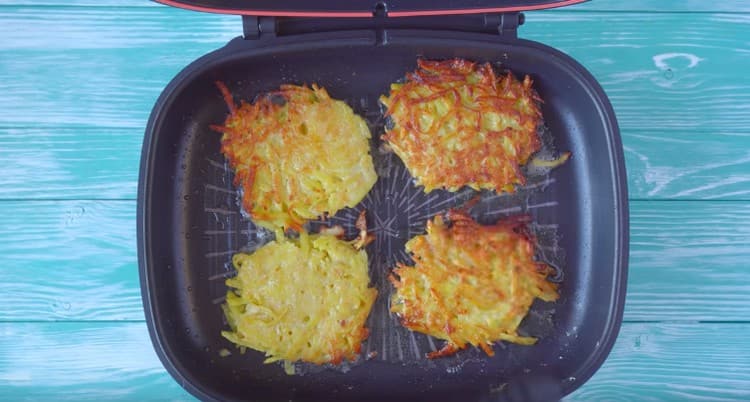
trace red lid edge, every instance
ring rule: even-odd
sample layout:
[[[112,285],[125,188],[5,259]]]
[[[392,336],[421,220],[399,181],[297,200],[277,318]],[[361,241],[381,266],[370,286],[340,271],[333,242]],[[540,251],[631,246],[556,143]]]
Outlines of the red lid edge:
[[[195,11],[224,14],[256,16],[303,17],[371,17],[374,15],[370,12],[306,12],[284,11],[262,11],[225,9],[188,5],[175,0],[154,0],[155,2],[174,7]],[[390,17],[431,16],[442,15],[470,14],[525,11],[545,9],[572,5],[584,2],[588,0],[563,0],[552,3],[542,4],[531,6],[521,6],[489,8],[442,10],[412,11],[391,12],[387,14]]]
[[[175,0],[154,0],[155,2],[174,7],[195,11],[224,14],[256,16],[303,17],[372,17],[372,12],[305,12],[283,11],[264,11],[242,10],[236,10],[187,5]]]

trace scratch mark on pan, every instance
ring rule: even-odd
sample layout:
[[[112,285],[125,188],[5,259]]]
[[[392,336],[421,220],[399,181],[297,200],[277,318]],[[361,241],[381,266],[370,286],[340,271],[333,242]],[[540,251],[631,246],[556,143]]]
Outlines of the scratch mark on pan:
[[[204,208],[205,212],[211,212],[224,215],[233,215],[238,213],[235,211],[225,209],[221,208]]]
[[[434,202],[440,196],[436,193],[433,193],[423,202],[419,205],[412,208],[412,210],[417,211],[421,209],[425,206],[432,202]]]
[[[550,177],[540,182],[531,184],[523,187],[521,188],[525,190],[534,189],[539,187],[543,187],[549,185],[550,185],[556,182],[556,179]]]
[[[224,171],[228,171],[228,166],[227,168],[226,163],[222,162],[215,161],[211,159],[207,159],[210,165],[211,164],[213,166],[223,170]]]
[[[238,272],[235,270],[224,272],[217,274],[208,277],[208,280],[211,281],[219,279],[227,278],[233,276],[237,274],[237,273]]]
[[[437,349],[433,341],[432,337],[428,336],[427,338],[429,344],[432,352],[436,351]]]
[[[407,201],[405,196],[407,192],[410,187],[408,183],[404,183],[398,197],[401,200],[398,205],[400,208],[404,206],[402,205]],[[403,183],[407,178],[406,170],[403,170],[403,174],[402,175],[403,179],[401,182]]]
[[[413,209],[408,206],[412,205],[412,203],[421,193],[421,191],[417,190],[407,199],[407,208],[411,209]]]
[[[205,257],[210,258],[224,256],[226,256],[234,254],[236,252],[233,250],[227,250],[229,251],[211,252],[207,253],[206,252]]]
[[[391,183],[391,187],[389,193],[390,194],[395,194],[396,187],[397,181],[398,180],[393,180]]]
[[[433,209],[437,209],[440,207],[441,207],[446,204],[453,202],[457,199],[457,195],[455,194],[453,195],[452,195],[448,198],[444,200],[443,200],[432,206]]]
[[[435,216],[442,214],[445,211],[439,210],[435,211],[429,211],[421,215],[416,216],[412,217],[412,219],[418,222],[429,219]]]
[[[523,209],[519,206],[515,206],[513,207],[512,207],[500,209],[488,211],[485,213],[488,215],[500,214],[514,212],[519,212]]]
[[[206,184],[205,187],[206,189],[225,193],[234,195],[235,193],[236,195],[236,191],[232,189],[228,189],[213,185],[209,184]]]
[[[241,230],[237,231],[233,230],[205,230],[203,234],[210,235],[233,234],[239,232],[240,234],[249,235],[255,234],[257,232],[254,230]]]
[[[388,332],[390,332],[386,330],[386,324],[387,314],[384,312],[381,316],[382,339],[382,353],[381,357],[383,361],[387,360],[387,340]]]
[[[417,359],[421,358],[420,350],[413,332],[409,331],[411,342],[415,356]]]
[[[404,360],[402,346],[401,342],[400,337],[397,332],[397,334],[395,334],[395,336],[397,343],[397,349],[399,357],[399,361],[403,361]]]
[[[556,201],[549,201],[551,202],[547,202],[539,204],[534,205],[530,205],[526,208],[530,209],[541,208],[554,206],[558,205],[558,202]]]

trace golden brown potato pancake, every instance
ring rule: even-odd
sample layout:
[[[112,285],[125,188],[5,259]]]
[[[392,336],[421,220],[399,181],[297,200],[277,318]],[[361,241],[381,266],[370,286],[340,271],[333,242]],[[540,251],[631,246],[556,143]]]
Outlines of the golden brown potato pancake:
[[[357,250],[348,242],[329,235],[309,235],[303,231],[298,239],[279,238],[250,254],[240,253],[232,257],[238,275],[225,281],[230,288],[224,308],[231,331],[223,331],[222,335],[237,345],[265,352],[268,362],[283,360],[289,362],[302,361],[319,364],[328,363],[337,364],[344,360],[355,360],[359,354],[361,343],[368,335],[365,323],[378,291],[369,287],[367,256],[364,250]]]
[[[396,290],[391,299],[391,311],[397,315],[406,328],[448,341],[441,350],[428,354],[429,358],[450,355],[470,344],[482,348],[489,356],[493,355],[492,342],[507,341],[527,345],[535,343],[536,338],[520,336],[515,332],[536,297],[550,302],[558,299],[557,286],[546,279],[554,270],[547,265],[534,260],[534,240],[526,229],[526,221],[519,218],[503,221],[493,225],[480,225],[462,212],[450,211],[450,226],[439,215],[427,223],[427,234],[414,237],[405,245],[415,261],[415,266],[398,265],[390,279]]]
[[[353,207],[365,197],[377,178],[369,151],[371,134],[364,120],[342,101],[332,99],[324,88],[289,85],[282,86],[278,91],[262,95],[251,104],[242,101],[237,107],[225,85],[217,83],[231,112],[222,126],[213,126],[215,130],[222,132],[222,151],[236,172],[235,183],[243,188],[242,206],[256,222],[270,229],[289,228],[299,231],[306,220],[313,219],[326,213],[334,214],[343,207]]]
[[[418,60],[418,69],[407,75],[404,83],[391,84],[390,95],[380,97],[393,123],[382,137],[402,160],[413,177],[429,191],[439,187],[455,192],[465,185],[473,188],[512,192],[517,184],[525,185],[525,178],[519,168],[542,146],[537,131],[542,115],[537,104],[540,100],[532,87],[532,80],[527,75],[521,83],[510,73],[498,76],[489,63],[479,64],[461,59],[442,61]]]

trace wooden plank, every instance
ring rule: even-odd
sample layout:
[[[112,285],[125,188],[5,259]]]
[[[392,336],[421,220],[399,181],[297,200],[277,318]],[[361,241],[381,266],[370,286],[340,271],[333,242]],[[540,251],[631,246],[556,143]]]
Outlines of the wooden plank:
[[[163,7],[149,8],[7,8],[0,8],[0,33],[3,37],[0,50],[0,126],[15,127],[64,126],[125,127],[143,129],[156,99],[169,80],[191,61],[223,44],[242,31],[239,17],[214,16]]]
[[[627,1],[619,0],[593,0],[582,4],[566,7],[564,11],[616,11],[639,12],[746,12],[750,11],[750,4],[744,0],[728,0],[716,1],[694,0],[631,0]]]
[[[530,14],[518,35],[550,45],[570,54],[592,72],[610,97],[624,131],[640,130],[649,133],[656,131],[672,130],[682,135],[712,135],[718,133],[731,135],[750,134],[750,129],[745,123],[750,105],[750,82],[745,78],[744,66],[750,66],[750,57],[745,38],[750,26],[750,16],[743,14],[690,14],[670,13],[645,16],[637,13],[587,13],[545,12]]]
[[[0,177],[0,198],[7,199],[33,198],[38,199],[43,198],[132,199],[136,198],[140,154],[143,132],[137,129],[89,128],[70,129],[62,128],[8,128],[0,130],[0,164],[3,168],[3,173]]]
[[[64,401],[192,401],[196,400],[180,387],[164,369],[154,351],[144,322],[122,323],[0,323],[0,362],[0,382],[4,401],[34,401],[47,400]]]
[[[564,11],[617,11],[640,12],[744,12],[750,11],[750,4],[743,0],[726,0],[714,2],[702,0],[633,0],[629,1],[615,0],[594,0],[582,4],[566,7]],[[69,1],[61,0],[3,0],[0,4],[7,5],[50,6],[106,7],[158,7],[160,4],[150,1],[114,0],[73,0]]]
[[[639,202],[631,202],[631,242],[629,282],[625,311],[625,320],[666,320],[745,321],[750,319],[750,276],[747,271],[750,254],[750,202]]]
[[[727,199],[750,200],[750,135],[731,135],[687,131],[659,130],[653,131],[630,130],[622,133],[628,181],[629,197],[637,199]]]
[[[155,98],[166,83],[177,71],[199,56],[221,45],[241,31],[238,17],[217,16],[165,8],[83,8],[36,8],[32,9],[5,7],[0,10],[0,38],[0,76],[4,94],[0,101],[0,125],[10,126],[48,124],[59,125],[71,124],[142,128]],[[587,66],[602,83],[612,99],[623,128],[652,132],[655,128],[708,133],[747,134],[746,111],[750,102],[750,84],[743,78],[750,65],[750,56],[743,38],[750,27],[750,17],[743,14],[654,14],[644,23],[642,13],[582,13],[550,11],[530,14],[520,36],[544,42],[568,52]],[[34,101],[35,113],[25,113],[30,98]],[[28,30],[28,26],[42,26],[46,29]]]
[[[16,171],[28,174],[3,178],[14,185],[0,192],[0,198],[135,198],[134,171],[140,150],[137,139],[120,135],[141,133],[155,98],[171,77],[188,62],[231,38],[240,29],[236,17],[210,16],[164,8],[64,8],[60,9],[0,7],[0,35],[5,38],[0,44],[0,122],[0,157]],[[570,52],[594,72],[611,96],[623,128],[631,198],[748,199],[750,192],[750,129],[745,125],[750,107],[750,92],[743,71],[750,67],[750,59],[740,39],[750,19],[726,15],[658,14],[645,26],[637,15],[550,12],[533,14],[521,35],[547,42]],[[51,150],[75,132],[81,161],[72,153],[47,151],[49,166],[61,166],[61,173],[36,178],[28,157],[34,143]],[[100,155],[104,133],[112,136],[112,148],[122,151]],[[23,29],[27,26],[44,26],[57,33],[54,37],[39,31]],[[101,172],[91,176],[83,166],[98,165]],[[26,148],[23,138],[34,137]]]
[[[0,294],[0,321],[17,320],[140,320],[144,317],[140,294],[137,264],[135,228],[135,201],[95,202],[91,201],[39,202],[0,202],[0,219],[0,281],[2,288]]]
[[[0,166],[4,167],[5,174],[0,176],[0,199],[136,199],[140,153],[143,133],[141,129],[96,127],[64,128],[47,127],[43,128],[0,128]],[[630,198],[639,199],[750,199],[750,153],[750,137],[742,136],[689,134],[673,132],[641,133],[637,132],[623,132]]]
[[[5,239],[0,244],[0,281],[4,285],[0,297],[0,321],[51,320],[139,320],[143,318],[138,281],[135,230],[135,201],[24,201],[20,202],[0,202],[0,238]],[[750,202],[672,202],[636,201],[631,204],[631,258],[625,319],[640,321],[674,320],[707,321],[744,321],[750,319],[750,276],[746,273],[750,254]]]
[[[604,365],[585,385],[568,397],[567,401],[665,401],[680,400],[742,401],[750,399],[750,351],[747,347],[746,331],[750,330],[750,324],[706,324],[633,323],[624,324],[614,348]]]
[[[3,385],[3,399],[17,401],[54,400],[58,401],[193,400],[164,370],[154,353],[144,323],[0,323],[0,362],[0,381]],[[750,396],[750,352],[747,347],[746,337],[750,324],[686,324],[649,323],[645,324],[624,324],[610,357],[592,379],[568,397],[567,401],[618,400],[747,400]]]

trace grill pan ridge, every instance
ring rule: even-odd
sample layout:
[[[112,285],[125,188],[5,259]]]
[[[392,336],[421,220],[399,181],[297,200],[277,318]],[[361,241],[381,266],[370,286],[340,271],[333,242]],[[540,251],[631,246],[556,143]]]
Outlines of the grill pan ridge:
[[[142,154],[137,215],[139,266],[146,317],[156,352],[172,376],[188,391],[203,400],[555,400],[583,384],[604,361],[615,340],[622,316],[627,272],[628,238],[628,208],[622,147],[614,113],[601,87],[584,68],[565,54],[539,43],[486,33],[433,30],[388,29],[386,41],[382,33],[371,29],[350,29],[247,40],[239,38],[193,62],[173,79],[156,102],[147,126]],[[472,348],[439,360],[425,360],[423,354],[441,346],[443,342],[403,329],[388,311],[390,287],[385,278],[396,261],[409,261],[402,244],[423,231],[426,219],[471,200],[478,192],[463,190],[453,194],[438,190],[425,194],[413,182],[398,157],[379,148],[384,123],[378,97],[415,67],[418,57],[429,59],[463,58],[488,62],[519,75],[530,74],[542,99],[547,148],[573,152],[570,162],[550,172],[528,173],[528,183],[514,195],[483,193],[471,212],[481,222],[489,223],[505,215],[530,213],[540,244],[538,258],[560,268],[560,300],[554,303],[536,302],[521,329],[540,339],[536,346],[497,345],[492,359]],[[222,122],[228,111],[214,83],[217,79],[227,83],[236,99],[251,99],[282,84],[317,83],[366,119],[373,134],[372,153],[379,180],[358,207],[343,210],[331,219],[354,234],[353,222],[362,207],[368,211],[368,228],[377,238],[367,249],[372,283],[381,292],[367,323],[372,333],[363,346],[363,361],[335,368],[297,364],[298,375],[288,376],[278,364],[264,365],[262,353],[251,351],[241,356],[219,333],[226,327],[220,307],[226,288],[223,280],[232,274],[231,254],[269,242],[273,235],[255,225],[242,214],[230,167],[219,150],[221,137],[208,126]],[[232,356],[219,357],[219,349],[231,349]]]

